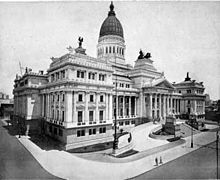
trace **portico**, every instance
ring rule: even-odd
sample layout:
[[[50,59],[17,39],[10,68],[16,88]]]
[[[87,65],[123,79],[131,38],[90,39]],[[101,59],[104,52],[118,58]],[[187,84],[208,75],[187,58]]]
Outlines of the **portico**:
[[[175,92],[173,87],[165,78],[161,79],[155,80],[159,82],[151,82],[150,86],[147,82],[145,85],[144,92],[146,112],[146,117],[149,119],[164,119],[167,115],[173,113],[171,114],[178,115],[180,112],[180,106],[181,94]]]

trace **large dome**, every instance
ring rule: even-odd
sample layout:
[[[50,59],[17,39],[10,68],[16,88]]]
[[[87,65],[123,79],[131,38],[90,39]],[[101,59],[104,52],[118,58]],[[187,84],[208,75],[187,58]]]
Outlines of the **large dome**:
[[[104,36],[107,35],[116,35],[121,37],[124,38],[123,33],[123,29],[121,24],[119,20],[116,18],[114,10],[114,6],[111,2],[110,8],[110,12],[109,10],[108,16],[104,21],[101,27],[100,31],[99,38]]]

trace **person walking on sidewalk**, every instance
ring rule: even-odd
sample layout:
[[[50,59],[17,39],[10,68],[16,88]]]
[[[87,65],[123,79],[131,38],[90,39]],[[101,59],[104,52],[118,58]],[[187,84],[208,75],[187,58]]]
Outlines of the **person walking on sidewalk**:
[[[156,156],[155,161],[157,167],[158,165],[158,158]]]
[[[163,164],[162,157],[160,155],[160,160],[159,164]]]

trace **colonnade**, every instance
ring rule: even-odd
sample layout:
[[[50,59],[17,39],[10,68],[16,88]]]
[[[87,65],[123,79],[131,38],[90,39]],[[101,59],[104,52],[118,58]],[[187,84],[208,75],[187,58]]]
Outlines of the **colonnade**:
[[[70,91],[54,92],[42,95],[42,109],[41,111],[42,117],[48,118],[49,120],[56,121],[60,121],[57,123],[62,123],[60,124],[77,123],[78,121],[78,111],[82,111],[82,124],[78,123],[78,125],[84,125],[89,124],[89,111],[93,111],[94,113],[93,122],[100,123],[99,115],[100,111],[103,111],[103,121],[113,120],[112,119],[112,94],[110,93],[105,93],[95,92],[91,93],[87,91],[81,92],[83,91],[74,91],[68,90]],[[89,97],[91,94],[94,95],[94,101],[90,103]],[[79,94],[83,94],[83,99],[80,103],[79,101]],[[103,95],[103,102],[100,102],[100,95]],[[59,102],[57,99],[58,94],[59,96]],[[63,114],[65,118],[62,118]],[[64,101],[63,98],[63,94],[64,96]],[[63,119],[64,119],[64,123],[63,123]],[[56,112],[59,111],[59,113]]]
[[[114,95],[113,97],[114,101],[113,106],[114,112],[113,110],[113,115],[115,118],[115,113],[117,114],[117,118],[129,118],[136,117],[137,115],[137,98],[136,96],[122,95],[117,95],[117,98],[115,98],[116,96]],[[117,105],[117,110],[116,107],[116,103]]]
[[[168,115],[172,113],[173,114],[179,114],[180,112],[180,97],[171,95],[169,94],[151,93],[150,94],[146,94],[145,97],[147,97],[146,106],[147,112],[146,110],[147,116],[147,117],[151,119],[154,118],[164,118]]]

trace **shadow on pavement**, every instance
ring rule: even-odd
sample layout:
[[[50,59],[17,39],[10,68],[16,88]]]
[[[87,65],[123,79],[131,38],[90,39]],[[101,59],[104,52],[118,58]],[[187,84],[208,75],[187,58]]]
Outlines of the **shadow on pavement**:
[[[61,144],[60,146],[61,142],[58,141],[53,139],[52,138],[45,135],[35,134],[33,134],[28,136],[30,136],[30,139],[29,140],[31,141],[43,150],[49,151],[50,150],[59,150],[59,151],[63,150]]]

